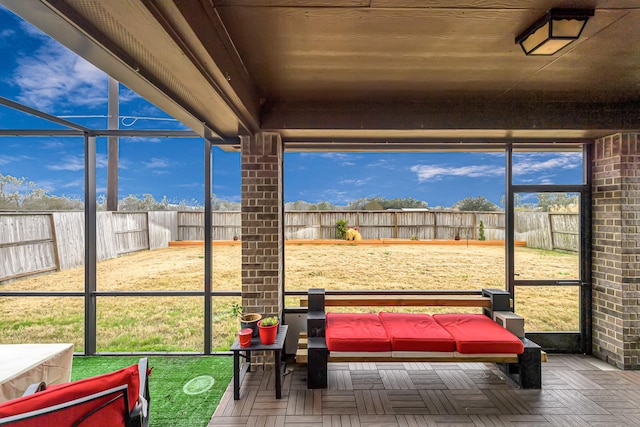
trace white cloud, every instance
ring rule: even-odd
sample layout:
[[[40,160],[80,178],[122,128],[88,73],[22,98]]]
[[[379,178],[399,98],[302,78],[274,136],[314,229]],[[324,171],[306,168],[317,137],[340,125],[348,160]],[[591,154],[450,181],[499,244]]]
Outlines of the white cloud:
[[[47,141],[41,145],[41,148],[46,149],[58,149],[64,146],[65,145],[61,142],[53,141]]]
[[[80,179],[75,179],[77,180],[69,181],[59,187],[63,188],[83,188],[84,186],[84,180]]]
[[[520,182],[553,183],[554,172],[561,172],[567,169],[573,169],[581,167],[582,158],[581,153],[519,153],[514,156],[513,174],[518,176],[529,175],[536,175],[535,180],[519,179]],[[409,169],[418,175],[419,182],[439,180],[447,176],[477,178],[504,176],[504,168],[503,164],[489,165],[471,165],[463,166],[435,164],[431,165],[414,165]]]
[[[191,182],[193,183],[175,184],[174,187],[189,188],[199,188],[204,186],[202,182]],[[224,186],[214,186],[216,185],[212,186],[215,188],[224,188]]]
[[[119,92],[119,101],[123,103],[129,102],[135,100],[142,99],[142,97],[135,92],[121,85]]]
[[[170,164],[168,160],[160,158],[154,158],[156,157],[149,159],[151,160],[147,162],[143,162],[144,166],[147,168],[154,169],[167,168]]]
[[[18,159],[17,157],[4,155],[0,155],[0,165],[3,165],[11,163],[17,161]]]
[[[528,154],[516,154],[513,169],[514,175],[540,174],[540,172],[551,172],[556,171],[560,172],[565,169],[573,169],[580,168],[582,163],[582,153],[530,153]]]
[[[367,164],[366,167],[371,168],[380,168],[391,169],[395,169],[394,165],[391,164],[391,163],[384,159],[378,159],[378,160],[372,163]]]
[[[13,156],[5,155],[1,155],[0,153],[0,165],[3,165],[12,163],[26,160],[28,161],[33,160],[33,157],[26,155]]]
[[[12,29],[4,29],[0,31],[0,40],[8,39],[15,35],[15,31]]]
[[[339,182],[340,185],[351,186],[362,186],[366,184],[370,181],[371,181],[371,178],[367,178],[363,179],[345,179]]]
[[[327,200],[337,204],[345,204],[352,200],[359,198],[354,196],[353,192],[349,191],[342,191],[330,189],[320,193],[317,198],[317,200]]]
[[[410,168],[410,170],[418,175],[418,181],[422,182],[430,180],[438,180],[448,176],[468,177],[472,178],[489,177],[501,176],[504,175],[504,168],[496,166],[486,165],[450,166],[451,165],[415,165]]]
[[[324,153],[320,154],[320,157],[326,158],[337,159],[345,159],[351,156],[349,155],[344,153],[332,152],[326,152],[328,153]]]
[[[50,112],[58,112],[65,111],[71,107],[95,107],[107,103],[107,76],[101,71],[83,59],[51,39],[45,38],[42,43],[41,47],[25,56],[19,57],[13,75],[13,83],[19,87],[20,93],[16,98],[21,102],[38,109]]]
[[[57,171],[77,171],[84,170],[84,156],[74,156],[70,155],[65,157],[55,164],[51,164],[47,165],[47,169]],[[107,155],[103,154],[97,154],[96,163],[96,168],[106,168],[108,164]]]
[[[320,154],[320,157],[332,159],[337,161],[343,166],[355,166],[360,156],[342,153],[333,152],[326,153]]]
[[[67,188],[78,189],[83,190],[84,186],[84,179],[76,179],[71,181],[51,180],[41,180],[37,183],[39,187],[50,192],[55,194],[61,189]]]
[[[162,138],[156,137],[123,137],[118,139],[124,143],[157,143],[161,142]]]

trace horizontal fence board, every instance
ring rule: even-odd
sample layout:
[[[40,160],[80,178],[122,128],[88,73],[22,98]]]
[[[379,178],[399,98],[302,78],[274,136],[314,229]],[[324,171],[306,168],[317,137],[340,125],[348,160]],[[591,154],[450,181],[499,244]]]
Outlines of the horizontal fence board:
[[[2,214],[0,217],[0,244],[13,243],[34,240],[51,239],[52,235],[51,231],[50,218],[48,214],[26,214],[22,215],[12,214]]]
[[[15,246],[5,247],[0,249],[0,281],[9,280],[17,276],[21,277],[30,272],[51,269],[56,269],[55,257],[52,242],[42,242]]]
[[[146,212],[113,212],[112,216],[115,238],[115,244],[116,255],[129,253],[149,249],[148,230],[148,218]]]

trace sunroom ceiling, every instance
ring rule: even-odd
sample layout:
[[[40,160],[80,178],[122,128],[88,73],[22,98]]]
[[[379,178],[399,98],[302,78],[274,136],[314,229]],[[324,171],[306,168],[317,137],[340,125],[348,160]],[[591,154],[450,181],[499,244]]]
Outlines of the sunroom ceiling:
[[[409,149],[419,146],[457,144],[472,146],[488,142],[580,142],[619,131],[640,129],[640,11],[638,0],[545,0],[535,1],[501,0],[142,0],[0,0],[3,4],[196,131],[229,137],[265,130],[280,132],[289,149]],[[589,20],[580,39],[552,57],[527,57],[513,39],[552,7],[595,8],[595,16]]]

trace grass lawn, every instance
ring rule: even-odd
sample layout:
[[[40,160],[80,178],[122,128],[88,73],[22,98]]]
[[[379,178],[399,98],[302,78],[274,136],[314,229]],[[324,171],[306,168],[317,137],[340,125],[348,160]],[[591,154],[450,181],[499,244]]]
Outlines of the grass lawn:
[[[372,246],[340,245],[304,245],[288,244],[285,250],[285,278],[287,290],[305,290],[311,287],[342,290],[363,289],[453,289],[478,290],[484,287],[504,288],[504,248],[500,246],[441,246],[407,245]],[[198,297],[97,297],[98,324],[97,329],[98,351],[124,352],[137,351],[203,351],[203,299]],[[178,247],[137,253],[98,263],[97,282],[98,290],[199,290],[203,289],[204,251],[203,247]],[[25,298],[0,298],[0,341],[7,343],[36,342],[74,342],[76,352],[83,349],[83,298]],[[516,290],[515,311],[525,317],[527,331],[558,331],[578,329],[578,287],[529,287]],[[517,247],[515,255],[516,271],[519,279],[578,279],[578,255]],[[1,286],[3,290],[62,291],[83,291],[85,270],[79,268],[25,279]],[[215,246],[213,254],[213,290],[241,290],[241,250],[239,246]],[[228,349],[238,329],[237,321],[229,313],[230,304],[240,298],[213,297],[213,347],[219,350]],[[287,298],[287,306],[297,306],[296,298]],[[432,313],[438,308],[424,310]]]

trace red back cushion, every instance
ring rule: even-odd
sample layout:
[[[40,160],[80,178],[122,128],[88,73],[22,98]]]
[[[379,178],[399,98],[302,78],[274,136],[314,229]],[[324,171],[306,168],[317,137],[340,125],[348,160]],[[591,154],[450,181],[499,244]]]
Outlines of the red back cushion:
[[[451,352],[455,351],[455,342],[451,335],[428,314],[414,314],[398,313],[380,312],[379,315],[381,322],[391,340],[391,349],[394,351],[421,351],[444,352]]]
[[[328,351],[356,352],[387,352],[391,350],[390,341],[385,330],[376,314],[366,313],[351,314],[343,313],[327,313],[326,318],[326,329],[325,333]]]
[[[434,320],[450,333],[456,344],[456,349],[459,353],[468,354],[497,353],[520,354],[524,352],[524,346],[521,340],[504,328],[483,314],[433,314]]]
[[[129,413],[134,407],[139,396],[140,380],[137,364],[114,372],[68,383],[50,386],[44,391],[4,402],[0,404],[0,417],[6,417],[20,414],[64,403],[122,385],[128,385]],[[83,404],[61,410],[45,415],[11,424],[12,427],[57,426],[71,425],[82,417],[86,413],[112,399],[115,395],[110,395]],[[124,426],[123,397],[110,404],[85,421],[81,426],[103,427]]]

